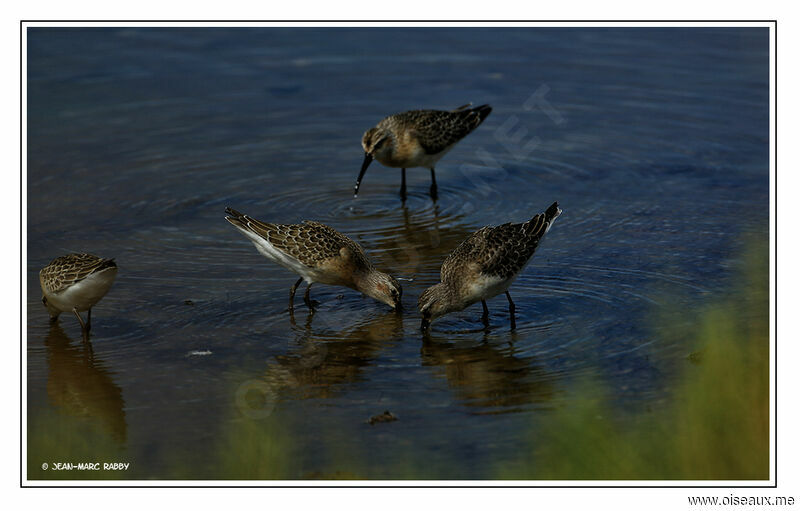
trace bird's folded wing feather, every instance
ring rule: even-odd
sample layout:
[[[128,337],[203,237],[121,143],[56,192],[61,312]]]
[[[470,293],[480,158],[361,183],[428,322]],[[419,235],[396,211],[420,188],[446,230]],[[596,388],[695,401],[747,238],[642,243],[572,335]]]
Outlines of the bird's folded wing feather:
[[[41,271],[40,277],[48,292],[56,293],[74,284],[83,280],[91,274],[107,265],[111,260],[97,257],[90,254],[72,254],[57,258]]]
[[[462,139],[480,124],[480,116],[474,112],[460,111],[456,112],[430,111],[416,111],[408,112],[409,128],[413,130],[420,145],[427,154],[437,154]]]
[[[521,270],[532,256],[547,228],[544,214],[538,214],[528,222],[515,224],[509,223],[494,227],[484,227],[475,232],[447,257],[442,266],[442,279],[455,273],[455,266],[466,267],[467,262],[476,264],[482,274],[495,277],[511,278]]]
[[[274,224],[266,223],[247,217],[247,227],[255,233],[265,239],[274,247],[308,266],[315,266],[326,260],[340,256],[342,247],[346,247],[357,256],[365,257],[363,250],[357,243],[327,225],[312,221],[305,221],[301,224]]]

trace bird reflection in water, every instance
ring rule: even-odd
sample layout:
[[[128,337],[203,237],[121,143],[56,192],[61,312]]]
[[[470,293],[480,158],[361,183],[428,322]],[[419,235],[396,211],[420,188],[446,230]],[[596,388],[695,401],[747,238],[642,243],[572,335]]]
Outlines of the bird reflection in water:
[[[460,402],[469,407],[479,408],[474,413],[482,414],[503,413],[520,411],[528,405],[543,406],[555,397],[556,389],[554,384],[557,374],[547,371],[532,357],[518,355],[513,343],[498,345],[490,344],[486,338],[479,345],[472,342],[448,342],[427,336],[423,341],[421,352],[422,365],[434,368],[437,375],[444,377]]]
[[[269,364],[263,377],[275,396],[284,394],[296,399],[325,398],[333,396],[342,385],[361,380],[363,371],[379,354],[384,349],[403,336],[402,315],[393,311],[371,316],[353,326],[337,332],[335,325],[337,319],[346,319],[327,310],[313,316],[316,332],[311,328],[312,316],[308,314],[304,328],[300,328],[296,347],[290,349],[287,354],[276,356],[274,362]],[[322,322],[323,316],[327,322]]]
[[[438,205],[433,205],[432,209],[412,214],[404,204],[401,208],[403,224],[402,228],[393,225],[385,230],[380,237],[369,246],[379,263],[391,268],[399,278],[405,276],[407,280],[418,280],[431,281],[438,276],[442,258],[460,244],[464,237],[474,230],[471,226],[459,223],[460,213],[447,212],[443,214]],[[416,304],[412,303],[412,311]]]
[[[94,355],[90,341],[72,342],[58,323],[53,323],[45,340],[47,352],[48,370],[47,393],[51,404],[63,413],[86,420],[89,424],[97,425],[119,443],[125,443],[127,431],[122,390],[113,380],[111,372]]]

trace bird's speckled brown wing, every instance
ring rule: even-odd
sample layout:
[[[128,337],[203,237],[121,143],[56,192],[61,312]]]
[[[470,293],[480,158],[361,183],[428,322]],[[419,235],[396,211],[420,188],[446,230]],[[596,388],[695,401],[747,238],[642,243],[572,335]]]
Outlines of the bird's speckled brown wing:
[[[333,258],[341,257],[341,247],[347,247],[356,265],[364,267],[370,266],[369,260],[360,245],[351,239],[325,224],[313,221],[305,221],[301,224],[279,224],[265,223],[243,214],[229,208],[227,212],[232,215],[229,219],[267,240],[273,247],[296,259],[306,266],[313,268]]]
[[[494,227],[483,227],[469,237],[450,254],[443,264],[441,270],[442,281],[458,278],[465,268],[476,267],[480,273],[488,276],[508,279],[520,272],[531,258],[548,228],[560,212],[555,202],[546,212],[537,215],[527,222],[516,224],[508,223]]]
[[[484,227],[473,233],[448,255],[441,267],[440,274],[440,281],[445,282],[455,281],[460,278],[470,278],[471,276],[464,273],[476,269],[480,272],[481,267],[479,263],[483,259],[483,255],[486,251],[486,231],[493,227]]]
[[[393,115],[383,120],[378,126],[390,127],[395,126],[403,130],[409,130],[414,132],[420,145],[427,154],[437,154],[460,140],[480,125],[491,111],[491,107],[485,105],[468,110],[463,107],[454,111],[422,110],[414,110]]]
[[[40,271],[40,282],[45,290],[49,293],[56,293],[84,279],[93,273],[111,267],[115,267],[116,263],[111,259],[106,259],[85,253],[64,255],[55,259]]]

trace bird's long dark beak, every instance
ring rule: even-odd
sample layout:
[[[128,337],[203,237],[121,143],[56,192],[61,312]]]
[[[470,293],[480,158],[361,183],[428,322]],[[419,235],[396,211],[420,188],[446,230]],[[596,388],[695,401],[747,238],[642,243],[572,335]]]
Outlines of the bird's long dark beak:
[[[431,324],[430,318],[423,316],[422,320],[421,327],[422,332],[428,332]]]
[[[361,170],[356,182],[354,192],[354,196],[357,196],[360,186],[363,177],[368,167],[373,160],[373,156],[368,153],[365,153],[365,157],[362,166]]]

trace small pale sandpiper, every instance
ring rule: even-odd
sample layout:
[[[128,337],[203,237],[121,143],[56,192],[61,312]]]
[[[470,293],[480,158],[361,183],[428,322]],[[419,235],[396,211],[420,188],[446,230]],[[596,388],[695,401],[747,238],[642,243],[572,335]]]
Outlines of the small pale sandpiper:
[[[428,110],[414,110],[392,115],[383,119],[374,127],[366,131],[362,138],[362,146],[365,152],[365,157],[354,190],[356,197],[365,173],[373,159],[377,160],[385,166],[402,169],[400,195],[404,202],[406,198],[406,183],[405,172],[406,168],[422,167],[430,169],[432,182],[430,189],[430,195],[435,201],[438,195],[434,165],[463,138],[479,126],[492,110],[489,104],[471,108],[471,103],[450,111]]]
[[[301,276],[290,289],[289,312],[293,312],[294,295],[298,286],[305,280],[308,285],[303,299],[313,313],[314,308],[309,295],[311,284],[316,283],[349,287],[388,305],[396,310],[401,308],[402,289],[398,281],[391,276],[376,269],[360,245],[327,225],[313,221],[305,221],[300,224],[275,224],[262,222],[230,208],[226,208],[226,219],[248,238],[262,255]]]
[[[508,300],[512,331],[516,328],[515,307],[507,289],[530,261],[542,238],[546,234],[561,212],[556,201],[543,213],[538,214],[525,223],[508,223],[494,227],[483,227],[468,237],[446,258],[441,268],[441,282],[425,290],[419,298],[418,307],[423,316],[422,329],[426,332],[433,320],[446,314],[462,310],[480,300],[483,306],[482,322],[488,327],[489,313],[485,300],[504,292]]]
[[[85,336],[91,328],[91,309],[109,290],[117,274],[117,266],[113,259],[106,259],[85,253],[75,253],[56,258],[39,272],[40,283],[43,295],[42,300],[50,315],[51,320],[55,321],[62,312],[72,312],[78,318]],[[84,322],[79,313],[84,311],[88,311],[86,323]]]

